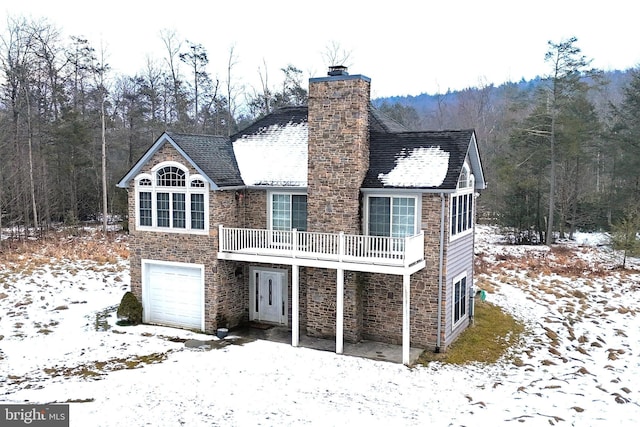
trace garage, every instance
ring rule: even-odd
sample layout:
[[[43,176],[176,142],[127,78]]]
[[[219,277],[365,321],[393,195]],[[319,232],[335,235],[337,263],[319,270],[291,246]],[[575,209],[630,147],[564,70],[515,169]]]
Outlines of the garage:
[[[142,276],[143,310],[144,322],[188,329],[204,330],[204,266],[195,264],[144,260],[142,264]]]

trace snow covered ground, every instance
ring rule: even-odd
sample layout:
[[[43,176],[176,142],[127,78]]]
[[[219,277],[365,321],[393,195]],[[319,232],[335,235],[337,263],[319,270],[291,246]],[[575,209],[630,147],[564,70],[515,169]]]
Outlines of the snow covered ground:
[[[70,426],[224,426],[341,425],[392,426],[550,426],[632,426],[640,420],[640,266],[632,263],[627,270],[618,269],[619,256],[600,244],[599,235],[582,235],[555,248],[502,246],[492,227],[478,227],[478,284],[489,292],[486,297],[526,323],[528,335],[507,359],[491,365],[454,366],[437,363],[413,368],[264,341],[256,341],[209,350],[184,347],[184,338],[211,340],[211,336],[155,326],[116,327],[115,309],[129,284],[128,263],[115,255],[86,261],[70,255],[33,254],[11,258],[0,264],[0,401],[6,403],[70,403]]]

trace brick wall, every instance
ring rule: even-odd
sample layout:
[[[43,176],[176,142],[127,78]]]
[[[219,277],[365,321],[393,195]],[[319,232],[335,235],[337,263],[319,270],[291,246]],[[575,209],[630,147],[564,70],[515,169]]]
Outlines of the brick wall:
[[[215,299],[215,310],[210,313],[211,317],[207,320],[212,326],[212,331],[220,323],[226,323],[222,326],[234,327],[248,320],[248,270],[243,263],[216,259],[219,247],[218,233],[220,224],[229,227],[241,227],[245,217],[244,197],[241,192],[231,191],[220,191],[210,192],[209,210],[210,234],[213,238],[212,246],[207,249],[212,253],[213,259],[209,266],[214,271]]]
[[[151,231],[140,231],[136,229],[135,190],[133,179],[128,191],[129,208],[131,290],[141,300],[142,292],[141,261],[145,259],[200,264],[204,265],[205,277],[205,330],[213,333],[223,320],[231,326],[237,325],[248,318],[248,286],[243,280],[243,276],[236,275],[237,269],[242,269],[242,264],[226,261],[218,261],[216,256],[218,249],[218,225],[238,226],[242,215],[241,204],[233,191],[209,192],[209,235]],[[141,173],[150,173],[153,166],[160,162],[170,160],[178,162],[184,166],[189,165],[170,144],[164,144],[147,163]],[[189,167],[191,175],[198,172],[194,169]]]
[[[360,233],[360,205],[359,200],[361,184],[368,169],[369,151],[368,114],[370,87],[368,79],[339,76],[333,78],[311,79],[309,85],[308,146],[308,226],[310,231]]]
[[[425,255],[426,267],[410,277],[411,344],[418,347],[434,349],[436,345],[437,327],[438,288],[441,206],[440,196],[436,194],[424,194],[422,198],[422,227],[425,233]],[[402,342],[402,277],[378,274],[365,274],[364,278],[363,303],[363,338],[368,339],[399,344]],[[443,296],[442,310],[441,346],[444,346],[446,302]]]
[[[370,85],[369,79],[362,76],[337,76],[310,80],[309,86],[308,117],[309,134],[308,147],[308,184],[307,193],[308,231],[360,234],[361,230],[360,187],[368,168],[369,154],[369,132],[368,128]],[[336,312],[336,270],[309,268],[307,278],[307,333],[312,336],[327,337],[335,336]],[[358,342],[362,333],[362,288],[357,273],[345,272],[344,322],[345,340]]]
[[[258,229],[264,229],[268,228],[267,219],[267,195],[266,190],[245,190],[243,193],[242,218],[243,222],[238,226],[242,227]]]
[[[335,336],[336,302],[336,271],[328,269],[307,268],[307,300],[306,304],[307,314],[307,334],[314,337],[329,338]]]
[[[402,277],[393,275],[373,274],[368,273],[363,275],[364,279],[363,308],[363,337],[370,340],[387,342],[399,345],[402,341],[402,309],[403,305],[402,296]]]
[[[411,328],[412,342],[417,346],[434,349],[437,341],[437,331],[438,321],[437,317],[438,303],[439,270],[440,254],[440,230],[442,202],[439,194],[424,194],[422,198],[422,216],[421,221],[425,236],[425,254],[426,268],[411,276]],[[445,226],[443,260],[443,269],[446,264],[447,248],[446,244],[448,236],[447,229],[448,208],[445,196]],[[442,347],[446,324],[443,314],[441,318],[441,345]],[[444,296],[445,283],[443,280],[443,297],[441,303],[442,314],[446,312],[446,300]]]
[[[364,281],[361,273],[355,272],[345,271],[344,276],[344,315],[343,319],[344,329],[344,339],[349,342],[359,342],[363,337],[363,303]]]

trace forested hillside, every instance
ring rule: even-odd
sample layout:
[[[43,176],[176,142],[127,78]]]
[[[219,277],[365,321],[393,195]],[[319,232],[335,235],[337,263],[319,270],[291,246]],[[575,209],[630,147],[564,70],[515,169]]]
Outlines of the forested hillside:
[[[238,59],[231,48],[223,77],[214,77],[207,71],[208,57],[204,46],[179,39],[174,32],[161,33],[166,52],[161,63],[149,61],[137,75],[115,75],[99,50],[80,37],[63,38],[61,31],[46,22],[10,18],[6,33],[0,35],[0,225],[45,228],[52,223],[63,222],[69,224],[99,218],[104,213],[126,215],[126,192],[114,186],[163,130],[229,135],[256,118],[280,106],[305,104],[307,94],[302,71],[290,64],[269,85],[265,75],[261,89],[239,88],[233,66]],[[456,92],[374,100],[376,106],[411,129],[475,128],[489,188],[480,196],[478,214],[481,219],[514,227],[521,241],[545,241],[578,228],[608,228],[626,218],[634,221],[640,183],[640,71],[632,70],[604,73],[589,69],[589,59],[582,56],[575,40],[550,45],[547,57],[548,74],[533,80],[495,86],[490,83]]]
[[[515,230],[514,239],[521,243],[549,241],[557,237],[570,237],[575,230],[609,229],[623,220],[636,229],[640,228],[638,217],[640,181],[640,75],[639,69],[602,72],[588,68],[588,59],[583,57],[574,41],[550,46],[548,56],[549,74],[531,81],[522,81],[495,86],[491,84],[443,94],[375,99],[376,106],[411,129],[475,128],[489,188],[478,199],[478,214],[481,220],[511,227]]]

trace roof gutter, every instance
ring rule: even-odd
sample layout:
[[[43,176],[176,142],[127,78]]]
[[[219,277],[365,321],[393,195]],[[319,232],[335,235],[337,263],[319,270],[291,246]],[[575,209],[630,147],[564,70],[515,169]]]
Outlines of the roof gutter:
[[[385,187],[383,188],[360,188],[361,192],[365,192],[371,194],[387,194],[391,191],[404,194],[413,194],[417,193],[426,194],[451,194],[455,193],[458,189],[428,189],[416,187],[408,187],[404,188],[396,187]]]
[[[437,331],[435,352],[440,354],[441,346],[441,334],[442,324],[441,320],[442,314],[442,301],[443,279],[444,257],[445,221],[446,217],[445,200],[445,196],[443,192],[440,193],[441,203],[441,220],[440,229],[439,262],[438,285],[437,317]]]
[[[233,186],[217,187],[217,190],[224,191],[231,191],[246,190],[248,187],[244,185],[240,185],[238,186]]]
[[[263,185],[247,185],[242,188],[249,190],[263,190],[270,191],[274,190],[279,191],[277,190],[286,191],[307,191],[307,186],[285,186]]]

